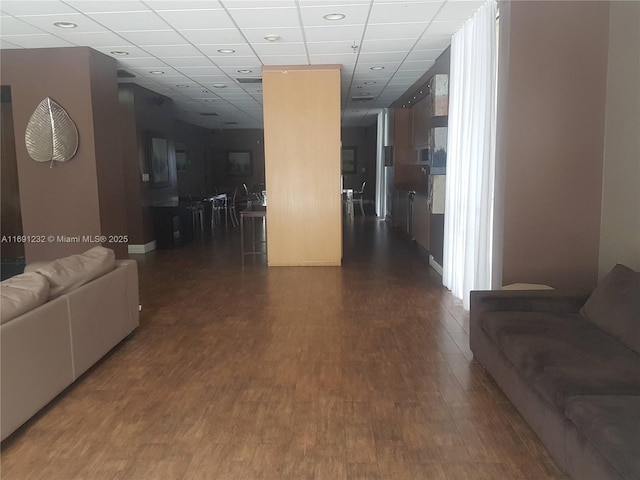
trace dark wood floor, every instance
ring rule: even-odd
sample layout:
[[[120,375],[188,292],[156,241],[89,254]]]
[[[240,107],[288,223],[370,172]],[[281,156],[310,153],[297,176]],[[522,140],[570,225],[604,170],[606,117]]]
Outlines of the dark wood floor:
[[[238,231],[206,233],[188,247],[139,256],[142,322],[134,336],[122,344],[2,445],[2,479],[87,479],[175,480],[378,479],[492,479],[565,479],[533,433],[479,365],[473,362],[468,346],[468,315],[440,284],[440,280],[414,248],[378,219],[357,217],[345,222],[344,267],[266,268],[260,257],[241,268]]]

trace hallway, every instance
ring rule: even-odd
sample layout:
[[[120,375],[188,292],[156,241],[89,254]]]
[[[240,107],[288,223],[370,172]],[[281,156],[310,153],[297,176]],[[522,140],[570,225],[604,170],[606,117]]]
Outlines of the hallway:
[[[206,232],[186,247],[138,256],[142,310],[139,329],[2,445],[2,480],[53,479],[209,480],[346,479],[512,480],[565,479],[537,438],[480,366],[473,361],[468,346],[468,316],[428,266],[425,257],[381,220],[358,217],[344,220],[344,267],[267,267],[260,256],[240,266],[239,231]]]

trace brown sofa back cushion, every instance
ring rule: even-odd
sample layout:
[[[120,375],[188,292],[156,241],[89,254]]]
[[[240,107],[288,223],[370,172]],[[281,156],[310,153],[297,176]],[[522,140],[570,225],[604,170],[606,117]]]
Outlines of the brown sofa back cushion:
[[[581,310],[582,315],[599,328],[617,339],[635,352],[640,353],[640,273],[618,263],[597,286]]]

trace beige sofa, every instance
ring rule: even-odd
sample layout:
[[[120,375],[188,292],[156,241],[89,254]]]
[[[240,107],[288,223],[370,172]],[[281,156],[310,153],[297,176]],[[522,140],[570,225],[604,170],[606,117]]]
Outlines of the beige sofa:
[[[2,282],[0,289],[2,297],[0,335],[0,432],[2,441],[41,409],[135,329],[139,324],[138,309],[139,305],[137,263],[130,260],[115,261],[113,251],[102,247],[96,247],[82,254],[28,266],[24,274],[16,276]]]

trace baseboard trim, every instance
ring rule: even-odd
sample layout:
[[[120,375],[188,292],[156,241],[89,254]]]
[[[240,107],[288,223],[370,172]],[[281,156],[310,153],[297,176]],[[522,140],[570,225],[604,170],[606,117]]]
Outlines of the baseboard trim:
[[[441,276],[443,275],[443,271],[442,266],[438,264],[432,255],[430,255],[429,258],[429,263],[432,268]]]
[[[128,247],[128,254],[145,254],[156,249],[156,242],[155,240],[143,245],[129,244]]]

